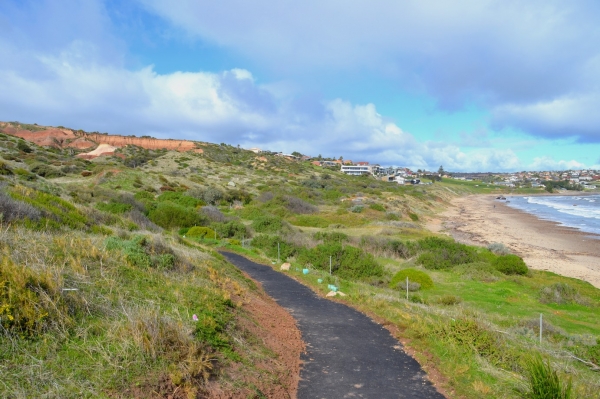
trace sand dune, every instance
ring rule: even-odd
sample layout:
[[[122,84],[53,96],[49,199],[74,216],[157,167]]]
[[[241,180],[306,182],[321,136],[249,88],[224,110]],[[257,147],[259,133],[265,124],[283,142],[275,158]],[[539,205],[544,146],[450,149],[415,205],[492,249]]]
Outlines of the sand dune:
[[[586,280],[600,289],[600,239],[574,229],[560,226],[556,223],[539,219],[529,214],[512,208],[490,196],[474,195],[453,200],[454,206],[441,214],[441,222],[431,221],[430,228],[451,234],[457,241],[470,244],[483,246],[496,242],[504,244],[514,253],[522,257],[530,268],[550,271],[561,275]]]

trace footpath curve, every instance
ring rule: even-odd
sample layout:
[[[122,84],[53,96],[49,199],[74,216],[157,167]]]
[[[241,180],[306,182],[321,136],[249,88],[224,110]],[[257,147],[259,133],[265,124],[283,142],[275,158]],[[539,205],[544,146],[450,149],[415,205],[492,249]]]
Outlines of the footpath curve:
[[[373,398],[444,399],[444,396],[437,392],[418,363],[403,351],[400,343],[385,329],[360,312],[345,305],[319,297],[310,289],[282,273],[277,272],[270,267],[253,262],[239,255],[227,252],[221,252],[231,263],[262,284],[265,292],[291,313],[296,320],[306,346],[306,352],[301,356],[302,364],[298,389],[298,399]]]

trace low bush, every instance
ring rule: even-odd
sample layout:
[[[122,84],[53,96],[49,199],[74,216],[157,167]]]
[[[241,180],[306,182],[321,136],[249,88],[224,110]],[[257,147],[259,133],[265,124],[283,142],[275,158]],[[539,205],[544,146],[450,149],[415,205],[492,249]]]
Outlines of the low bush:
[[[20,139],[17,143],[17,149],[25,153],[29,153],[33,152],[33,150],[25,141]]]
[[[156,207],[149,212],[148,217],[151,221],[161,227],[168,229],[179,227],[190,227],[196,225],[204,225],[207,221],[205,217],[201,215],[193,209],[187,208],[168,201],[158,203]]]
[[[196,238],[202,239],[206,238],[213,239],[217,236],[214,230],[207,227],[193,226],[195,227],[190,228],[185,234],[186,236]]]
[[[306,227],[325,228],[329,226],[329,221],[323,218],[318,216],[306,215],[300,215],[290,219],[290,224],[297,226]]]
[[[586,306],[590,304],[588,300],[580,295],[577,289],[565,283],[557,283],[552,285],[544,287],[540,290],[540,302],[545,303],[567,304],[574,303]]]
[[[250,238],[250,234],[244,224],[240,222],[236,221],[231,221],[224,223],[212,223],[211,226],[217,232],[220,237],[225,238],[234,238],[239,239]]]
[[[121,214],[130,211],[132,208],[132,206],[128,204],[120,203],[113,200],[107,203],[97,203],[96,208],[102,211],[103,211],[115,214]]]
[[[31,166],[31,172],[32,172],[42,177],[49,178],[53,178],[58,177],[65,176],[65,173],[51,166],[44,164],[38,163]]]
[[[157,201],[161,202],[168,201],[183,207],[190,208],[195,208],[200,205],[206,204],[201,200],[184,194],[180,192],[166,191],[157,197]]]
[[[57,229],[63,226],[75,229],[82,229],[87,228],[88,220],[83,213],[70,203],[54,195],[40,191],[21,186],[16,186],[10,192],[10,196],[16,200],[27,203],[41,211],[42,216],[37,223],[30,224],[26,223],[27,226],[33,228],[52,228]]]
[[[284,196],[284,205],[290,212],[298,214],[310,214],[318,212],[318,208],[315,206],[299,198],[291,196]]]
[[[406,278],[408,277],[409,282],[418,283],[420,287],[424,289],[433,288],[434,284],[430,276],[426,273],[422,271],[411,268],[401,270],[395,274],[389,284],[390,288],[395,288],[400,283],[406,284]],[[406,288],[406,286],[403,287]]]
[[[362,205],[356,205],[350,208],[350,210],[351,212],[356,213],[362,213],[362,212],[364,208]]]
[[[79,295],[73,293],[65,294],[61,292],[62,288],[49,271],[44,272],[38,271],[24,265],[17,265],[8,257],[3,256],[0,262],[0,324],[5,332],[24,337],[34,337],[53,328],[69,328],[73,323],[75,316],[85,308]]]
[[[417,220],[418,222],[419,218],[417,214],[413,213],[411,213],[409,212],[408,214],[411,220],[416,222]]]
[[[381,212],[385,212],[386,210],[384,206],[380,204],[376,203],[373,203],[369,205],[369,207],[370,209],[375,210]]]
[[[222,223],[227,221],[228,219],[217,207],[213,206],[205,206],[201,208],[201,213],[207,217],[207,218],[213,222],[217,222]]]
[[[332,272],[342,278],[357,279],[383,276],[383,267],[377,262],[373,256],[359,248],[332,242],[318,245],[314,248],[305,248],[299,251],[297,259],[300,263],[311,264],[318,269],[329,271],[330,256],[332,261]]]
[[[487,246],[488,251],[489,250],[496,255],[506,255],[510,254],[510,251],[504,244],[500,243],[492,243]]]
[[[481,260],[481,256],[477,252],[476,248],[461,244],[451,240],[432,237],[428,237],[418,241],[418,247],[422,250],[427,252],[421,254],[417,259],[417,263],[422,265],[428,269],[447,269],[460,264],[472,263]]]
[[[494,267],[499,271],[504,274],[509,275],[524,275],[528,273],[528,269],[524,261],[519,257],[515,255],[510,254],[506,255],[499,256],[491,262]]]
[[[456,305],[462,302],[462,300],[460,297],[453,295],[444,295],[434,300],[437,304],[449,306]]]
[[[5,163],[0,161],[0,175],[6,176],[9,175],[13,175],[13,172],[11,167]]]
[[[485,262],[476,262],[456,266],[453,270],[458,274],[462,276],[466,279],[478,281],[488,282],[492,282],[497,281],[503,277],[503,274],[499,272],[496,268],[489,263]]]
[[[262,215],[254,220],[251,226],[256,232],[263,233],[275,233],[281,230],[283,226],[283,222],[281,218],[275,216],[267,215]]]
[[[27,219],[34,221],[38,221],[42,215],[41,211],[29,204],[12,198],[8,195],[0,191],[0,221],[7,222],[12,222]]]
[[[340,243],[343,242],[348,241],[349,236],[345,234],[340,232],[318,232],[313,235],[314,240],[321,240],[326,243],[336,242]]]
[[[397,214],[392,212],[387,212],[385,216],[386,220],[395,221],[399,221],[400,219],[400,218]]]
[[[263,234],[257,236],[252,239],[251,245],[264,251],[267,256],[271,258],[277,258],[278,254],[278,244],[279,246],[279,255],[281,260],[284,260],[298,253],[299,248],[292,244],[281,239],[280,237]]]
[[[136,267],[145,268],[154,268],[164,270],[172,270],[176,265],[177,259],[173,251],[159,239],[152,240],[145,236],[136,236],[129,240],[125,240],[118,237],[110,237],[106,239],[105,244],[107,250],[120,250],[124,255],[129,264]]]

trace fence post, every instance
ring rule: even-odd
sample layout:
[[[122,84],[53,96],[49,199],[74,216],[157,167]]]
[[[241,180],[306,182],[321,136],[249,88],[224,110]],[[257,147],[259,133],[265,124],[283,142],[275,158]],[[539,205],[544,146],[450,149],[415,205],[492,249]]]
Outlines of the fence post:
[[[330,268],[330,277],[332,274],[332,257],[330,254],[330,260],[329,264]]]
[[[540,313],[540,329],[539,336],[540,346],[542,343],[542,339],[543,321],[543,315],[544,314]]]
[[[407,275],[406,280],[406,298],[408,302],[409,283],[409,280]]]

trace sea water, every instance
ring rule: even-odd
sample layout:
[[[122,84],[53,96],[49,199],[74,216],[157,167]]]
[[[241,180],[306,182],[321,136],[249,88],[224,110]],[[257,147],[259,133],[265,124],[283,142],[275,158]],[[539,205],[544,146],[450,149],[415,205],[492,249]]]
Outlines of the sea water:
[[[600,234],[600,195],[564,196],[513,196],[507,197],[507,205],[531,214],[539,218],[559,223],[560,225],[578,229],[584,232]]]

